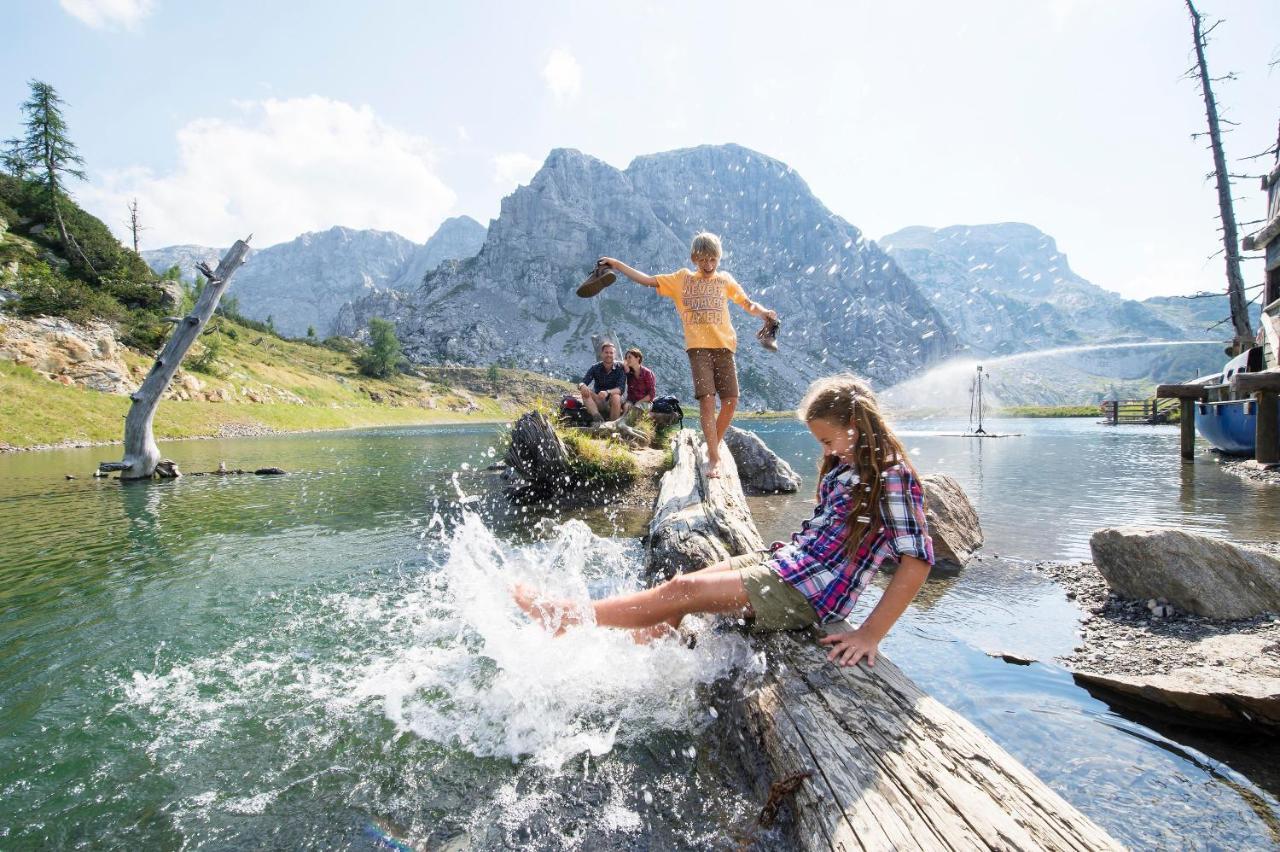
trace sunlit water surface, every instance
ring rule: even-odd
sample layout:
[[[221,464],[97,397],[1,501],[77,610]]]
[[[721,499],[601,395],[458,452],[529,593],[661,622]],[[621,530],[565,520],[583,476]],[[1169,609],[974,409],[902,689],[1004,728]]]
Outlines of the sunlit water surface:
[[[505,597],[506,582],[521,578],[566,594],[598,596],[641,585],[635,512],[594,512],[582,520],[480,517],[478,503],[458,501],[485,489],[499,429],[451,427],[174,443],[163,449],[187,471],[279,465],[288,477],[185,477],[177,482],[129,485],[87,478],[96,460],[115,456],[114,448],[0,456],[0,848],[377,848],[469,842],[472,848],[734,848],[746,837],[760,804],[738,782],[723,744],[732,739],[716,709],[725,685],[749,686],[761,663],[734,632],[707,633],[692,650],[672,641],[641,648],[608,631],[584,630],[554,641],[519,617]],[[958,577],[931,581],[884,649],[929,692],[970,718],[1076,805],[1128,844],[1146,848],[1271,848],[1280,841],[1271,748],[1150,727],[1112,711],[1051,664],[1016,668],[984,653],[1013,650],[1049,661],[1076,643],[1075,612],[1058,588],[1014,561],[978,563]],[[1207,454],[1193,466],[1178,465],[1175,429],[1108,429],[1086,421],[998,421],[1000,430],[1025,436],[981,441],[949,436],[964,424],[906,421],[901,430],[921,469],[955,474],[978,504],[991,552],[1022,559],[1085,558],[1091,530],[1112,523],[1185,526],[1238,539],[1277,539],[1280,495],[1224,473]],[[811,439],[798,423],[747,423],[806,475],[812,488]],[[765,536],[783,537],[810,508],[803,495],[751,499]]]

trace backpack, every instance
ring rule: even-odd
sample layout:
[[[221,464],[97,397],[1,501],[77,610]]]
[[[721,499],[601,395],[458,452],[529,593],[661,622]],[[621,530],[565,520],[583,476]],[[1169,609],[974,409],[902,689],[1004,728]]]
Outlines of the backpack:
[[[682,409],[677,398],[673,396],[658,397],[654,399],[651,406],[651,411],[654,413],[675,414],[681,425],[683,424],[683,414]]]
[[[566,394],[561,400],[558,411],[559,418],[562,422],[572,426],[592,426],[593,418],[579,397]]]

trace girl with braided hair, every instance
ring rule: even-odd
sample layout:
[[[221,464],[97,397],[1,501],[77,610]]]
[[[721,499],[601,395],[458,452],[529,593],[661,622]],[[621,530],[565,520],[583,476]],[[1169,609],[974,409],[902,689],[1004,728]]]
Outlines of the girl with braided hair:
[[[904,447],[886,423],[868,384],[853,375],[843,374],[818,380],[810,386],[796,413],[822,447],[815,512],[787,542],[777,542],[766,552],[735,557],[696,572],[681,574],[652,589],[584,604],[569,600],[550,600],[519,584],[512,591],[518,605],[548,628],[558,632],[583,623],[630,629],[639,642],[673,633],[685,615],[700,613],[739,613],[751,620],[754,632],[794,629],[846,619],[886,558],[900,566],[869,616],[853,631],[823,637],[819,642],[831,646],[827,659],[847,667],[863,659],[874,666],[878,645],[920,589],[933,563],[932,541],[927,529],[922,488]]]

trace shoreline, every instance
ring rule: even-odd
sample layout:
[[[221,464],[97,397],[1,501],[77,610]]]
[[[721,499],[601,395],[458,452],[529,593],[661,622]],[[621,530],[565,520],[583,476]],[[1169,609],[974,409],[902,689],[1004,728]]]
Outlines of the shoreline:
[[[263,425],[232,422],[221,424],[217,433],[176,437],[156,437],[157,444],[161,446],[174,442],[263,437],[282,435],[298,435],[327,432],[336,432],[383,428],[395,426],[452,426],[470,424],[484,425],[509,422],[509,418],[465,417],[415,421],[394,421],[353,425],[296,429],[278,429]],[[123,445],[123,437],[118,440],[69,439],[55,443],[18,446],[0,442],[0,455],[90,448]]]

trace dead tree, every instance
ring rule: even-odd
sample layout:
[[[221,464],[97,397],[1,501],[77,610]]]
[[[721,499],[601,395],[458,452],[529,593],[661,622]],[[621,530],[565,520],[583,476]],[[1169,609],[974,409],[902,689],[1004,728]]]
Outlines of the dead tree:
[[[247,239],[235,243],[221,260],[216,271],[212,271],[202,262],[198,268],[208,281],[190,314],[181,318],[141,386],[130,396],[132,403],[126,418],[124,441],[124,460],[117,462],[103,462],[98,466],[101,472],[119,471],[121,479],[149,479],[155,475],[162,458],[153,435],[153,418],[160,399],[174,377],[184,356],[213,314],[233,275],[243,262],[249,250]],[[169,475],[178,475],[174,467]]]
[[[1206,32],[1202,27],[1202,19],[1191,0],[1185,0],[1192,22],[1198,76],[1205,105],[1211,149],[1213,158],[1224,245],[1231,317],[1236,336],[1229,351],[1234,356],[1253,346],[1254,336],[1249,320],[1239,260],[1239,243],[1231,193],[1230,176],[1226,165],[1221,138],[1220,121],[1205,57]]]
[[[133,249],[136,255],[139,253],[139,235],[141,231],[146,229],[140,223],[138,212],[138,203],[135,197],[128,205],[129,215],[129,227],[132,239]]]

